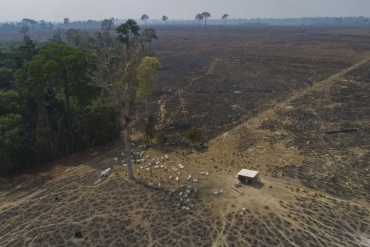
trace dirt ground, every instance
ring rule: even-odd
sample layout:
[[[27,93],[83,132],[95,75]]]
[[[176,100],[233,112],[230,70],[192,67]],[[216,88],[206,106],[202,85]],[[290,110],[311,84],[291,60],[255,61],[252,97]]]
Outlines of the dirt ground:
[[[368,41],[358,33],[344,37],[331,35],[336,30],[312,29],[303,37],[300,28],[274,29],[267,28],[253,29],[246,36],[237,28],[224,38],[229,48],[237,44],[241,37],[254,39],[248,46],[264,37],[272,46],[262,53],[263,45],[245,51],[256,55],[251,60],[238,46],[233,56],[218,48],[220,56],[198,56],[207,58],[200,70],[188,68],[195,75],[181,79],[182,72],[176,68],[166,69],[172,62],[186,64],[194,58],[182,61],[175,59],[187,55],[186,51],[161,52],[164,69],[159,76],[163,92],[175,90],[166,75],[183,82],[175,85],[183,85],[182,92],[189,92],[194,85],[202,87],[201,91],[208,87],[224,85],[226,91],[241,83],[250,72],[252,60],[261,69],[240,90],[255,88],[280,88],[275,97],[263,92],[257,97],[254,93],[238,98],[235,93],[211,94],[197,102],[210,102],[203,108],[191,107],[196,96],[189,94],[182,109],[176,111],[179,93],[153,95],[153,103],[159,100],[158,109],[164,120],[159,127],[174,135],[183,131],[170,116],[177,114],[191,123],[209,124],[209,136],[215,137],[208,142],[208,148],[200,150],[166,146],[159,148],[154,146],[146,150],[136,143],[135,150],[144,152],[145,162],[133,165],[137,182],[128,181],[122,147],[119,142],[87,151],[49,164],[34,173],[17,174],[1,180],[0,205],[0,246],[234,246],[353,246],[370,247],[369,146],[369,85],[370,54],[365,47]],[[237,190],[233,190],[237,172],[243,168],[258,170],[261,181],[253,187],[244,185]],[[316,39],[315,46],[326,44],[321,53],[314,53],[306,47]],[[269,78],[274,76],[281,66],[286,66],[289,72],[282,73],[279,83]],[[200,47],[194,46],[195,53],[201,54],[202,46],[209,52],[218,51],[201,42]],[[153,167],[153,178],[145,166],[154,158],[160,167]],[[229,104],[238,104],[240,116],[231,121],[235,113],[230,110]],[[101,172],[109,167],[113,168],[108,176],[96,184]],[[278,61],[266,67],[269,55],[279,54]],[[294,50],[293,42],[304,42],[305,49]],[[183,30],[170,37],[186,37],[189,30]],[[316,80],[308,81],[308,73],[316,74]],[[220,122],[214,123],[204,118],[214,119],[221,115]],[[232,71],[238,71],[230,84],[226,79],[234,75]],[[178,44],[169,38],[161,43]],[[230,62],[238,60],[233,67],[227,67]],[[209,176],[202,176],[199,172],[209,172]],[[199,117],[197,111],[203,112],[204,117]],[[181,163],[185,169],[176,169]],[[202,41],[204,37],[200,33],[198,39]],[[294,55],[298,59],[290,63]],[[162,161],[166,154],[169,160]],[[220,108],[222,102],[229,102]],[[245,58],[244,66],[240,61]]]

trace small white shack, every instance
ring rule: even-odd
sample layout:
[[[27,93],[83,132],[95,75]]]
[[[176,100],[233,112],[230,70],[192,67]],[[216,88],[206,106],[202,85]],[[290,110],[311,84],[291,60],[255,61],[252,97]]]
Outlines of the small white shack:
[[[258,180],[259,182],[258,174],[259,172],[257,171],[245,169],[242,169],[238,174],[238,180],[242,182],[242,183],[254,185]]]

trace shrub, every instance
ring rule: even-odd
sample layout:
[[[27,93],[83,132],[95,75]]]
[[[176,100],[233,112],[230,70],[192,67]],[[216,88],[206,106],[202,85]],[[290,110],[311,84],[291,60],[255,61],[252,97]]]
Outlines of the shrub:
[[[154,143],[156,143],[158,145],[164,145],[167,140],[167,138],[164,134],[160,133],[157,133],[154,138]]]
[[[190,141],[195,142],[199,141],[201,136],[201,132],[199,128],[194,126],[190,128],[187,133],[187,137]]]

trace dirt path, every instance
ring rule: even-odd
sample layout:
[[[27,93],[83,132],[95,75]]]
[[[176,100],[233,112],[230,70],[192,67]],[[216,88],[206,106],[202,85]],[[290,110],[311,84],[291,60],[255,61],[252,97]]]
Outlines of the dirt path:
[[[244,126],[250,125],[261,119],[267,118],[273,114],[278,109],[287,106],[291,102],[295,100],[304,96],[313,91],[327,89],[325,88],[330,88],[334,81],[338,79],[353,70],[357,68],[370,61],[370,57],[356,64],[351,67],[344,70],[320,82],[316,83],[311,87],[307,88],[294,92],[292,96],[280,103],[266,110],[243,122],[234,128],[219,135],[210,141],[215,141],[221,138],[238,130]]]

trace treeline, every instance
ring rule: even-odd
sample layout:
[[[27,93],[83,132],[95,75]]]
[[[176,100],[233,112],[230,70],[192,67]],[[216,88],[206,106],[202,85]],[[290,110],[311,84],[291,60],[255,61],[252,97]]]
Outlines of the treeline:
[[[100,28],[103,20],[96,20],[78,21],[74,21],[70,22],[67,17],[65,22],[50,22],[43,20],[38,21],[26,18],[25,18],[18,22],[0,22],[0,32],[18,32],[23,28],[27,28],[31,31],[44,31],[53,30],[59,28],[63,28],[67,29],[72,28],[79,28],[83,27],[90,28],[88,27]],[[110,20],[114,20],[118,25],[118,20],[112,17]],[[119,22],[122,23],[123,21]]]
[[[369,18],[363,17],[320,17],[288,18],[256,18],[248,19],[236,18],[232,18],[227,19],[227,25],[279,25],[300,26],[304,25],[309,26],[352,26],[365,27],[370,26]],[[168,21],[168,25],[199,25],[198,20],[174,20]],[[218,19],[213,16],[212,19],[207,19],[207,25],[224,25],[225,23],[221,16]],[[159,20],[150,20],[146,22],[149,25],[164,25],[163,21]],[[203,21],[199,24],[204,24],[204,19]]]
[[[117,35],[110,34],[111,25],[107,24],[108,31],[98,32],[91,36],[87,33],[76,29],[58,30],[51,40],[43,43],[27,40],[23,43],[17,42],[0,43],[0,175],[14,171],[22,167],[42,162],[118,138],[123,125],[129,125],[130,111],[122,112],[123,107],[134,101],[136,94],[131,92],[139,85],[140,80],[153,80],[151,74],[152,70],[140,67],[147,74],[137,76],[138,66],[145,53],[144,42],[150,42],[155,35],[155,29],[144,30],[143,35],[138,34],[140,29],[133,20],[128,24],[123,24],[117,28]],[[125,73],[121,74],[121,64],[126,64]],[[130,88],[130,95],[124,95],[124,88]],[[129,57],[132,61],[128,67],[126,62]],[[112,92],[112,87],[122,91]],[[146,92],[151,93],[149,88]]]
[[[226,22],[230,25],[283,25],[316,26],[344,26],[365,27],[370,26],[369,18],[361,16],[356,17],[314,17],[292,18],[254,18],[250,19],[236,18],[231,18]],[[60,22],[48,22],[44,20],[37,21],[26,18],[18,22],[0,22],[0,32],[17,32],[28,28],[28,31],[32,31],[41,30],[39,31],[56,30],[59,28],[69,29],[70,28],[80,29],[85,28],[100,28],[104,20],[72,21],[66,18]],[[148,25],[198,25],[199,23],[197,19],[183,20],[178,20],[174,19],[170,20],[165,15],[166,19],[149,19],[145,21]],[[224,20],[220,15],[220,18],[207,19],[207,25],[225,25]],[[110,20],[117,26],[125,22],[127,19],[118,19],[113,17],[107,20]],[[144,21],[139,19],[138,20],[139,25],[144,25]]]

